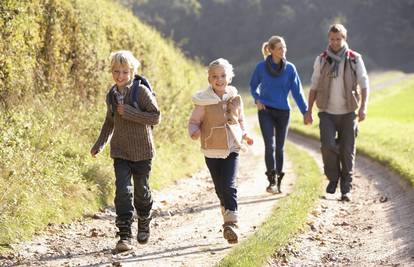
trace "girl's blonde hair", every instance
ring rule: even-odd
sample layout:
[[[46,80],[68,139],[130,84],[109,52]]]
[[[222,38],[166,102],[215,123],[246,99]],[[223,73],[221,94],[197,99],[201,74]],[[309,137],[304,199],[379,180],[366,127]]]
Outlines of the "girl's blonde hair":
[[[274,49],[275,45],[280,42],[285,42],[283,38],[284,37],[278,36],[271,36],[268,41],[263,43],[262,46],[262,53],[264,57],[265,58],[271,54],[270,51],[270,49]]]
[[[131,51],[125,50],[120,50],[118,51],[112,52],[110,56],[111,64],[111,70],[115,67],[113,66],[119,65],[123,66],[128,65],[133,75],[137,74],[137,71],[140,65],[140,64],[139,60],[135,58]]]
[[[209,63],[208,68],[208,70],[212,69],[214,67],[218,66],[222,66],[224,69],[228,80],[231,81],[231,79],[235,76],[234,72],[233,67],[229,62],[228,60],[221,58],[219,58]]]

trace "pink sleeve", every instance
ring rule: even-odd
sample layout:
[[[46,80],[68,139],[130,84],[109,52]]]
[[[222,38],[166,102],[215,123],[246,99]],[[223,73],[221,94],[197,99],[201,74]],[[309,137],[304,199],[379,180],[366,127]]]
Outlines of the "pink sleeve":
[[[244,105],[242,100],[241,98],[240,105],[240,109],[239,118],[238,120],[243,133],[244,134],[246,129],[245,120],[244,109]]]
[[[188,132],[191,137],[197,130],[200,130],[201,125],[204,115],[205,111],[203,106],[196,105],[193,110],[189,120],[188,127]]]

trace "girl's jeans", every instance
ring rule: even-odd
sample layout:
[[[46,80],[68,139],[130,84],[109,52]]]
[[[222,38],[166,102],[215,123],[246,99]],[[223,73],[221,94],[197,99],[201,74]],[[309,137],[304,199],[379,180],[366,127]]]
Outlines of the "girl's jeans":
[[[232,152],[228,157],[224,159],[220,158],[209,158],[205,157],[205,161],[210,172],[213,181],[215,186],[215,190],[218,197],[220,201],[220,205],[224,207],[226,211],[227,210],[233,211],[237,211],[237,196],[236,181],[238,162],[238,153]]]
[[[265,161],[267,173],[269,173],[275,169],[278,174],[283,171],[284,155],[284,148],[285,140],[287,136],[290,117],[290,111],[266,107],[266,109],[258,111],[259,122],[264,141],[265,147]]]
[[[131,161],[118,158],[114,158],[114,166],[116,179],[115,206],[117,216],[116,223],[118,227],[130,227],[134,212],[134,207],[139,217],[149,217],[153,202],[148,181],[151,168],[151,159],[139,161]],[[133,178],[133,186],[131,182],[131,175]]]

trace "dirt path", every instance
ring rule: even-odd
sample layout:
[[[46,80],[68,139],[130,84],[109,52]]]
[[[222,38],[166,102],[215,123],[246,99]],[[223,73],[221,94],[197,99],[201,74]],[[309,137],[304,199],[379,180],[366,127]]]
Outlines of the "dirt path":
[[[221,227],[222,221],[216,196],[208,171],[204,170],[160,192],[154,192],[155,204],[155,211],[150,242],[144,246],[138,245],[133,251],[121,254],[113,254],[112,249],[116,243],[113,211],[106,210],[85,220],[66,225],[51,226],[43,234],[36,237],[31,241],[12,245],[14,252],[8,255],[0,256],[0,266],[211,266],[218,262],[232,247],[222,237]],[[268,265],[275,266],[414,266],[414,190],[406,184],[397,176],[378,164],[358,155],[356,165],[357,174],[354,182],[353,201],[349,203],[337,202],[338,195],[328,198],[321,198],[314,212],[309,215],[307,226],[285,249],[279,252],[279,259],[269,259]],[[286,167],[286,178],[284,185],[284,195],[270,195],[265,192],[266,182],[264,177],[263,144],[260,137],[256,134],[255,144],[249,152],[241,156],[239,179],[239,199],[241,239],[251,234],[265,220],[274,204],[292,190],[294,178],[289,161]],[[318,162],[321,167],[318,142],[290,134],[290,140],[306,149]]]
[[[223,239],[221,230],[222,220],[218,200],[215,194],[213,185],[207,170],[204,169],[192,177],[180,181],[176,184],[160,192],[154,192],[155,209],[150,242],[144,246],[136,244],[136,249],[130,252],[119,254],[113,254],[112,249],[116,243],[114,221],[115,215],[113,211],[109,210],[96,214],[89,219],[67,225],[61,225],[48,228],[46,232],[29,242],[25,242],[13,245],[15,252],[0,259],[0,265],[13,266],[150,266],[211,266],[218,262],[233,247]],[[287,162],[286,175],[283,186],[284,193],[279,195],[272,195],[265,192],[267,184],[264,174],[263,145],[261,138],[255,132],[251,131],[255,136],[255,144],[248,153],[241,156],[238,186],[241,240],[250,234],[263,222],[270,212],[273,205],[290,191],[294,180],[289,162]],[[253,122],[249,125],[254,126],[256,119],[252,117]],[[136,224],[134,224],[134,230],[136,234]]]
[[[377,163],[357,154],[356,163],[356,173],[352,198],[353,202],[347,203],[338,201],[340,194],[329,197],[322,197],[314,212],[308,216],[307,226],[302,233],[283,250],[278,253],[283,259],[274,259],[269,262],[269,266],[407,266],[414,266],[414,190],[409,184],[393,173]],[[307,150],[317,161],[322,169],[321,157],[319,151],[319,142],[309,140],[298,135],[290,134],[290,140]],[[288,260],[283,258],[289,256]]]

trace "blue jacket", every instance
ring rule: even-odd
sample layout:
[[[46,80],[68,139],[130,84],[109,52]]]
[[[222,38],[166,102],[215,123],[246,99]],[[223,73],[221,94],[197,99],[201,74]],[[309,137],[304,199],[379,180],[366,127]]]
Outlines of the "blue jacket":
[[[255,100],[260,100],[261,103],[267,106],[284,110],[290,110],[288,98],[289,91],[291,91],[294,99],[303,115],[308,109],[304,96],[300,78],[294,65],[288,61],[286,63],[286,67],[282,73],[278,76],[273,76],[266,70],[266,61],[262,60],[257,64],[250,81],[250,90],[252,95]],[[276,70],[277,64],[273,62],[272,65]]]

